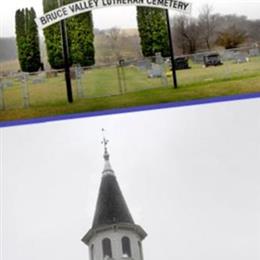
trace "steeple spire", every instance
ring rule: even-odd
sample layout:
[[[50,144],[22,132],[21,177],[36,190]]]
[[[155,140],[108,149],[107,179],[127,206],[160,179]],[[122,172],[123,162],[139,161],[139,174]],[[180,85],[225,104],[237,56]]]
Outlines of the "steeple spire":
[[[107,146],[108,142],[104,135],[104,129],[102,129],[103,137],[102,143],[104,146],[104,156],[105,164],[101,180],[92,226],[85,236],[81,240],[89,246],[91,259],[89,260],[101,260],[107,258],[117,260],[122,260],[123,255],[127,255],[126,259],[143,260],[142,255],[141,242],[147,235],[141,226],[135,224],[126,203],[113,170],[110,164]]]
[[[105,138],[104,131],[105,131],[102,127],[103,138],[102,143],[104,146],[104,155],[103,155],[105,162],[104,169],[102,173],[104,174],[102,175],[109,174],[115,175],[114,174],[114,172],[112,168],[109,160],[110,156],[108,152],[108,148],[107,147],[109,140]]]

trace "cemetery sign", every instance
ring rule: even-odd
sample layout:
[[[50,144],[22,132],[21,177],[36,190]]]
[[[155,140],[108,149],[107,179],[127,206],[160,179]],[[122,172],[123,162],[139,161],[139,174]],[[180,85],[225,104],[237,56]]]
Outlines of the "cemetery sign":
[[[191,12],[191,3],[186,2],[177,0],[84,0],[73,3],[65,5],[46,13],[43,15],[35,19],[36,22],[39,28],[43,29],[53,24],[70,17],[99,8],[119,6],[132,6],[130,5],[138,6],[142,6],[160,8],[164,9],[175,10],[183,13],[190,14]]]

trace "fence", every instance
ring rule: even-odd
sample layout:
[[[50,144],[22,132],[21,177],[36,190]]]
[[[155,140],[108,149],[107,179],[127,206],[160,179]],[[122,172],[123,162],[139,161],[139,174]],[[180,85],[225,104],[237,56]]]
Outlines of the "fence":
[[[120,64],[114,64],[103,66],[97,66],[84,68],[77,66],[71,68],[71,75],[73,92],[75,100],[93,98],[104,97],[124,94],[142,90],[167,86],[167,81],[165,74],[167,67],[162,64],[154,64],[146,59],[142,61],[121,61]],[[39,72],[30,74],[21,72],[17,73],[11,73],[3,75],[0,79],[0,109],[14,109],[57,104],[62,103],[66,103],[66,89],[65,85],[64,74],[62,70],[48,70],[50,71]]]
[[[155,57],[138,60],[120,61],[116,64],[89,67],[85,68],[78,66],[71,67],[72,88],[75,100],[88,100],[86,99],[121,95],[156,88],[161,88],[172,87],[172,83],[169,59],[165,59],[158,55]],[[60,104],[66,104],[67,100],[65,83],[63,71],[49,70],[50,71],[39,72],[31,74],[27,73],[6,73],[0,77],[0,109],[3,110],[50,106]],[[205,69],[202,65],[203,56],[209,53],[200,53],[188,56],[191,69],[185,70],[178,70],[177,75],[180,88],[193,84],[202,84],[213,81],[220,81],[224,79],[230,79],[238,77],[254,75],[260,72],[260,52],[258,48],[242,48],[240,49],[219,52],[224,65]]]

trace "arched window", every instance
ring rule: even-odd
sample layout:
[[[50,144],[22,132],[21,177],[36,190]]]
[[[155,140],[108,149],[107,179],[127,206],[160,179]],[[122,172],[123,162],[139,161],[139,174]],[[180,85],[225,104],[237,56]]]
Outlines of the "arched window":
[[[104,259],[105,257],[109,257],[112,258],[112,253],[111,244],[111,240],[108,238],[106,238],[102,240],[103,255]]]
[[[138,241],[138,245],[139,249],[140,259],[143,260],[143,255],[142,246],[140,241]]]
[[[122,240],[122,246],[123,256],[126,257],[131,257],[131,253],[130,240],[128,237],[123,237]]]
[[[92,243],[90,250],[91,260],[94,260],[94,246]]]

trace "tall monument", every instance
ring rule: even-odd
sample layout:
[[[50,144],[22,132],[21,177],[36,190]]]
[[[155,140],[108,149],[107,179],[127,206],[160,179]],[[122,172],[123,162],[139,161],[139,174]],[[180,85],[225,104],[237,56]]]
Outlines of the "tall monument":
[[[107,147],[108,141],[107,139],[103,138],[104,150],[104,158],[105,162],[100,187],[92,226],[82,240],[89,248],[89,260],[101,260],[105,259],[107,260],[111,259],[116,260],[143,260],[142,245],[142,241],[147,235],[141,226],[135,224],[119,186],[114,172],[111,166]]]

